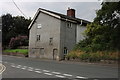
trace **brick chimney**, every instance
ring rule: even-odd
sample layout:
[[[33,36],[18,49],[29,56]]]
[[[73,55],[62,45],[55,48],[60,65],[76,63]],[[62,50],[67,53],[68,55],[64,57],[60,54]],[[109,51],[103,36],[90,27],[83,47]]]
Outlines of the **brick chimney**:
[[[72,9],[68,8],[67,12],[67,16],[75,18],[75,9]]]

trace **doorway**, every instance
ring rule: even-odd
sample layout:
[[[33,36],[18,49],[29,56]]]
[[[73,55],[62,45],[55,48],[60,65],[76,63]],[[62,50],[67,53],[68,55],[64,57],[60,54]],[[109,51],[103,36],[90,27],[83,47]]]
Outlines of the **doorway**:
[[[53,60],[56,60],[57,59],[57,55],[58,51],[57,49],[53,49]]]

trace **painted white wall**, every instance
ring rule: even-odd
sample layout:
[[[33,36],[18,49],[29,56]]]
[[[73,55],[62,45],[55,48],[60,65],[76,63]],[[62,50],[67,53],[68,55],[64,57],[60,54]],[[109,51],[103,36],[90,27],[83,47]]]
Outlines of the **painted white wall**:
[[[85,26],[77,25],[77,31],[76,29],[77,33],[76,37],[77,35],[76,39],[77,37],[76,42],[77,43],[81,40],[85,39],[84,35],[83,34],[86,29],[86,27]]]

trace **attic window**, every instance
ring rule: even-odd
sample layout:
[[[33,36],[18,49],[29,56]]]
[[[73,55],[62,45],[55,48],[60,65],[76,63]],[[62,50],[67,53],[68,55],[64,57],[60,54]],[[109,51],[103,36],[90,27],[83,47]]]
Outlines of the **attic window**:
[[[67,22],[67,25],[65,25],[69,28],[72,28],[72,23],[71,22]]]
[[[41,24],[37,24],[37,28],[40,29],[42,28],[42,25]]]

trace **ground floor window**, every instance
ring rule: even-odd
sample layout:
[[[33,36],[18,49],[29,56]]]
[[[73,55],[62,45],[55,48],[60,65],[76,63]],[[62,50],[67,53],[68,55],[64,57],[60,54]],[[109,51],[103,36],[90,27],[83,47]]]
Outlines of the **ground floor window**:
[[[68,51],[67,47],[64,47],[64,54],[65,56],[68,52]]]
[[[40,48],[40,54],[43,55],[44,55],[44,48]]]

